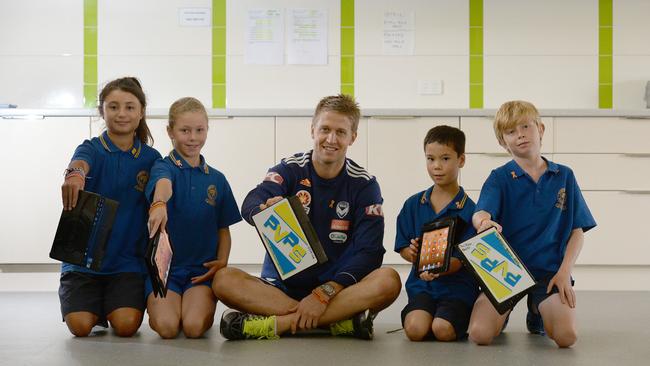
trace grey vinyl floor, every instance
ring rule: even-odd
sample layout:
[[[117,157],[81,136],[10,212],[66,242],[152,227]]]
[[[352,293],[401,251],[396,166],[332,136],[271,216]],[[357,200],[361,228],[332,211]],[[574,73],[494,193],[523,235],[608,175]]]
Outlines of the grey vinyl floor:
[[[73,338],[60,320],[58,297],[55,292],[26,293],[0,292],[0,365],[108,365],[115,366],[138,365],[357,365],[582,365],[650,365],[650,292],[578,292],[578,313],[579,341],[572,349],[558,349],[549,338],[527,334],[525,327],[525,302],[520,303],[514,311],[507,329],[493,345],[485,347],[477,346],[466,340],[452,343],[428,342],[415,343],[407,341],[403,332],[391,333],[386,332],[400,327],[399,314],[406,301],[406,294],[402,294],[394,304],[379,315],[375,321],[375,339],[371,341],[315,335],[300,337],[288,337],[274,341],[226,341],[219,335],[218,326],[213,327],[203,339],[191,340],[180,336],[174,340],[161,340],[149,327],[146,319],[136,337],[125,339],[114,336],[110,331],[97,331],[87,338]],[[219,318],[224,309],[221,303],[216,311]]]

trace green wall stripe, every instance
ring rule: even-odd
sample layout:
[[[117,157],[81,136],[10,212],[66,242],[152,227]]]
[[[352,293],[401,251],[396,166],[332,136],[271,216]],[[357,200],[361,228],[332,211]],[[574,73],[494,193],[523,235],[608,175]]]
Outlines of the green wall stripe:
[[[341,0],[341,27],[354,27],[355,23],[354,14],[354,0]]]
[[[483,0],[469,0],[469,107],[473,109],[478,109],[483,108],[484,103],[483,92],[483,12]]]
[[[212,85],[212,108],[217,108],[221,109],[226,108],[226,17],[226,0],[212,0],[212,77],[211,81]]]
[[[355,37],[354,14],[354,0],[340,0],[341,14],[341,39],[340,52],[341,56],[340,65],[340,80],[341,84],[340,89],[341,93],[354,96],[354,66],[355,62],[354,57]]]
[[[83,41],[84,51],[83,86],[83,106],[89,108],[93,108],[97,106],[98,67],[97,56],[97,44],[98,32],[97,27],[98,21],[97,0],[84,0],[84,30]]]
[[[613,0],[599,0],[599,69],[598,73],[599,85],[599,108],[604,109],[613,109]]]
[[[470,27],[483,27],[483,0],[469,0],[470,12]]]

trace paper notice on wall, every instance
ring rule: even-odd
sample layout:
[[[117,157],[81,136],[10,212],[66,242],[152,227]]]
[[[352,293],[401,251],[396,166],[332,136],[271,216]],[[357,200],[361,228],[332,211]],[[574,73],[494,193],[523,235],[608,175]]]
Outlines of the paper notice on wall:
[[[283,11],[280,9],[251,9],[247,11],[246,30],[246,43],[244,59],[245,64],[252,64],[275,65],[283,64],[284,60],[284,22]]]
[[[289,9],[287,12],[287,50],[288,64],[301,64],[322,65],[327,64],[328,58],[328,24],[327,11],[319,9]]]
[[[180,26],[193,27],[209,27],[211,24],[211,8],[178,8],[179,24]]]
[[[415,13],[402,11],[385,11],[383,22],[383,46],[382,50],[384,55],[413,55],[415,43],[414,39],[415,35]]]

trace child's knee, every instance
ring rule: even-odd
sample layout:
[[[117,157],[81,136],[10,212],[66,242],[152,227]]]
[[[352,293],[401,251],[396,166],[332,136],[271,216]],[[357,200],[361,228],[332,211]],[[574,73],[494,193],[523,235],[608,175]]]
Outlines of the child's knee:
[[[70,331],[74,336],[79,337],[84,337],[88,336],[91,332],[94,325],[88,322],[68,322],[70,321],[66,322],[66,323]]]
[[[156,319],[150,318],[150,325],[153,330],[158,333],[161,338],[166,339],[170,339],[175,338],[178,334],[180,325],[178,321],[174,321],[173,319]]]
[[[84,337],[88,336],[91,332],[97,321],[97,317],[93,315],[80,316],[69,315],[65,317],[66,324],[73,335],[79,337]]]
[[[494,330],[487,327],[474,324],[475,325],[470,325],[469,329],[469,333],[468,337],[470,340],[478,345],[487,345],[491,344],[495,336]]]
[[[564,329],[562,330],[558,330],[554,331],[553,338],[558,347],[563,348],[570,347],[576,343],[577,339],[577,333],[572,329]]]
[[[412,341],[422,341],[429,334],[430,329],[429,325],[423,322],[414,321],[413,319],[408,318],[405,320],[404,329],[405,333],[408,339]]]
[[[200,338],[205,332],[205,331],[211,327],[212,323],[209,319],[187,319],[183,321],[183,331],[184,335],[188,338]]]
[[[124,322],[118,322],[117,324],[113,323],[111,324],[114,329],[115,334],[120,337],[130,337],[134,335],[139,329],[140,323]]]
[[[137,314],[134,310],[134,312],[124,312],[119,316],[115,316],[109,317],[109,321],[114,330],[116,335],[122,337],[129,337],[135,334],[138,330],[141,324],[142,320],[142,316]]]
[[[432,330],[435,337],[438,341],[445,341],[447,342],[452,341],[456,341],[457,337],[455,330],[449,322],[445,321],[440,321],[440,319],[435,319],[432,325]]]

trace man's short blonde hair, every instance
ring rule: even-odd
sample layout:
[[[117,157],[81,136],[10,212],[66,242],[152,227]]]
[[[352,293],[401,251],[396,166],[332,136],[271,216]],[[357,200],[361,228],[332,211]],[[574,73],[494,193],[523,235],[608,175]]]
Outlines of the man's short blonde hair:
[[[360,119],[361,114],[359,106],[354,97],[343,94],[339,94],[334,96],[328,96],[321,99],[317,106],[312,119],[312,126],[316,123],[318,117],[321,112],[333,111],[348,117],[351,123],[351,130],[356,133]]]
[[[501,105],[495,116],[493,127],[498,141],[501,145],[506,145],[503,136],[505,131],[516,127],[519,123],[532,120],[539,126],[541,122],[541,118],[537,109],[532,103],[526,101],[516,100],[514,101],[508,101]]]

